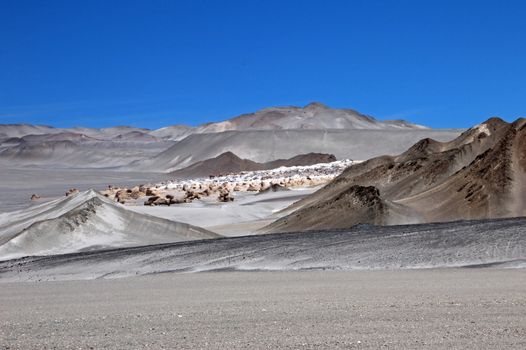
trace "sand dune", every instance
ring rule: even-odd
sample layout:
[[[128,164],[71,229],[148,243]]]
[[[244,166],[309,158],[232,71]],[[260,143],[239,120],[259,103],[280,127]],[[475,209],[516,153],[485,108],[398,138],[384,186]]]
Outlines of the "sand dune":
[[[526,218],[476,221],[400,226],[359,226],[349,230],[333,231],[313,231],[298,233],[251,236],[129,248],[46,257],[34,257],[0,262],[0,281],[65,280],[123,277],[166,272],[192,272],[222,270],[290,270],[323,269],[345,270],[358,269],[392,269],[479,266],[526,267]]]
[[[122,247],[210,238],[215,238],[219,236],[210,231],[186,224],[180,223],[130,211],[91,190],[64,198],[32,207],[26,210],[4,214],[0,214],[0,259],[7,259],[31,255],[44,255],[59,254],[114,247]]]

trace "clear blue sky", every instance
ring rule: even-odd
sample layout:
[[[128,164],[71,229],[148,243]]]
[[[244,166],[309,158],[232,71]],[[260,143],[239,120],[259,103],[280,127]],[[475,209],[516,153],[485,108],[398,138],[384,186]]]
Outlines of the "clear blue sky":
[[[335,107],[349,107],[381,119],[402,118],[435,127],[467,127],[497,114],[507,120],[526,115],[526,1],[406,1],[402,0],[380,1],[285,1],[196,1],[112,1],[44,1],[0,0],[0,123],[40,123],[66,127],[77,125],[98,127],[124,124],[153,128],[178,123],[194,124],[224,119],[268,106],[283,105],[303,105],[315,100]]]

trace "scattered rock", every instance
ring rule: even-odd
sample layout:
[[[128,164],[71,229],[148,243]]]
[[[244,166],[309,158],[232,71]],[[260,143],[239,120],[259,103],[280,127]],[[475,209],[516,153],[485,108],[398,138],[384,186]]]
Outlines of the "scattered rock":
[[[158,196],[152,196],[146,200],[144,204],[146,206],[151,206],[155,205],[154,202],[161,197]]]
[[[225,190],[219,192],[218,200],[221,202],[229,202],[234,201],[234,197],[233,197],[230,192],[231,191]]]
[[[289,189],[283,185],[275,183],[274,183],[269,186],[261,189],[259,192],[259,193],[276,192],[284,191],[288,191]]]
[[[197,193],[190,190],[187,190],[186,192],[185,199],[191,201],[195,199],[200,199],[200,195]]]
[[[71,188],[67,190],[65,194],[65,196],[68,196],[74,194],[79,193],[79,190],[75,188]]]

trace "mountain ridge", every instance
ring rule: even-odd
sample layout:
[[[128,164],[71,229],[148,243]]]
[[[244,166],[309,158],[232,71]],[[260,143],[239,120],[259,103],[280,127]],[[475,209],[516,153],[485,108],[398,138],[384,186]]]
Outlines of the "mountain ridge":
[[[395,154],[423,137],[433,137],[443,141],[457,136],[459,130],[431,129],[404,121],[381,121],[351,109],[334,109],[320,103],[312,103],[302,107],[269,107],[250,113],[243,114],[224,121],[208,123],[193,127],[178,125],[164,127],[156,130],[123,126],[103,128],[92,128],[76,127],[68,129],[26,125],[0,125],[0,164],[7,166],[29,166],[71,168],[104,168],[124,172],[145,172],[168,173],[217,156],[230,150],[241,158],[263,163],[279,159],[284,159],[311,152],[333,154],[339,159],[348,158],[362,160],[385,154]],[[60,141],[72,141],[68,148]]]
[[[155,136],[162,135],[166,138],[177,140],[182,136],[186,136],[190,133],[220,132],[230,130],[261,130],[277,128],[278,129],[287,129],[302,128],[301,124],[283,125],[282,120],[277,124],[264,125],[263,121],[284,119],[292,117],[297,118],[309,118],[322,116],[327,118],[327,114],[335,118],[346,118],[347,126],[337,125],[331,127],[338,129],[352,126],[353,118],[365,124],[358,124],[354,127],[363,128],[369,127],[377,129],[382,127],[408,129],[422,129],[426,127],[403,120],[388,120],[382,121],[348,108],[331,108],[319,102],[312,102],[303,107],[293,106],[266,107],[256,111],[235,116],[222,121],[204,123],[196,126],[191,126],[183,124],[168,125],[157,129],[152,129],[128,126],[124,125],[98,128],[91,128],[79,126],[68,128],[62,128],[46,125],[23,123],[0,124],[0,134],[19,137],[33,134],[37,135],[46,133],[75,132],[88,136],[109,134],[113,137],[119,136],[116,132],[127,130],[130,132],[139,131]],[[10,134],[5,129],[17,129],[29,129],[25,131],[12,130]],[[178,130],[182,132],[172,134],[168,130]],[[311,129],[316,125],[310,124],[303,127]],[[249,125],[245,125],[249,119],[253,119]],[[329,128],[325,125],[318,127]]]
[[[237,173],[245,171],[253,171],[274,169],[283,166],[302,166],[336,161],[336,157],[333,155],[318,153],[313,153],[303,154],[287,159],[278,159],[273,161],[262,163],[255,162],[248,159],[242,159],[232,152],[228,151],[216,157],[197,162],[187,167],[171,172],[170,175],[179,178],[204,177],[211,175],[222,175],[230,173]]]
[[[344,228],[360,223],[376,223],[366,216],[346,216],[345,212],[359,211],[358,203],[347,200],[347,209],[339,209],[339,213],[344,219],[337,223],[330,219],[335,214],[320,204],[332,201],[353,186],[365,187],[370,186],[377,189],[379,198],[383,201],[393,203],[413,214],[407,216],[408,222],[430,222],[510,217],[526,215],[526,209],[523,198],[526,194],[523,178],[526,174],[526,120],[519,119],[512,123],[508,123],[498,118],[490,118],[485,122],[472,127],[453,140],[446,142],[440,142],[430,139],[422,139],[398,156],[387,156],[377,157],[350,167],[322,189],[292,205],[284,211],[287,215],[262,230],[272,232],[307,229],[307,216],[314,216],[318,218],[315,228]],[[393,219],[389,213],[384,211],[382,221],[388,223]],[[398,215],[395,222],[400,223]]]

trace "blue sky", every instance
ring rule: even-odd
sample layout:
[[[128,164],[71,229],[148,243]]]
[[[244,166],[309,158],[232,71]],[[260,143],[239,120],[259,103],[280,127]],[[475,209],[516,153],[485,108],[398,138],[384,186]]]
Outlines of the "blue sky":
[[[284,105],[303,105],[318,100],[330,106],[353,108],[381,119],[401,118],[435,127],[467,127],[496,115],[510,121],[526,113],[526,1],[373,1],[254,1],[131,1],[44,1],[0,0],[0,123],[38,123],[65,127],[79,125],[97,127],[124,124],[152,128],[173,124],[192,124],[220,120],[269,106]]]

